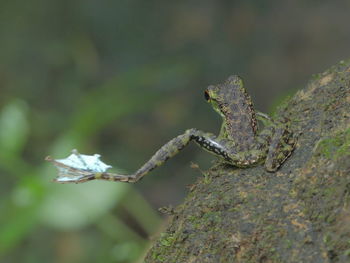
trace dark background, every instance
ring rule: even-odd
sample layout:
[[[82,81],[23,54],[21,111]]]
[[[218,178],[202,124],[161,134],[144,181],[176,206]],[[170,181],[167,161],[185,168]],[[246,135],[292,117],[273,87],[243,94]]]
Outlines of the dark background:
[[[232,73],[243,77],[247,89],[259,110],[272,113],[279,102],[304,86],[312,74],[320,72],[340,60],[349,58],[350,36],[350,1],[208,1],[184,1],[136,0],[108,1],[86,0],[76,1],[32,0],[28,1],[2,0],[0,4],[0,188],[0,262],[140,262],[152,236],[156,236],[164,223],[161,214],[156,210],[162,206],[179,204],[188,191],[186,187],[202,174],[188,166],[192,160],[206,170],[216,158],[191,145],[179,155],[135,185],[100,182],[91,182],[80,185],[59,185],[51,182],[56,170],[43,160],[47,154],[64,159],[74,147],[84,154],[100,153],[103,161],[127,172],[134,172],[165,142],[192,127],[217,133],[220,127],[220,119],[203,98],[203,92],[207,85],[221,83]]]

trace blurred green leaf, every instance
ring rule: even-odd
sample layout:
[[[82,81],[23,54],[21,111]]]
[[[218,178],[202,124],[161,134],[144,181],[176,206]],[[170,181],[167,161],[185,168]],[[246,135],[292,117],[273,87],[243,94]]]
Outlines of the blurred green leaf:
[[[69,230],[81,228],[97,220],[101,216],[118,204],[118,201],[127,193],[127,185],[121,184],[115,184],[107,182],[89,182],[89,183],[78,185],[56,185],[51,189],[50,194],[46,197],[40,212],[40,217],[42,222],[52,227],[63,230]]]
[[[138,258],[137,254],[138,256],[142,251],[142,250],[138,244],[134,242],[125,242],[115,246],[112,251],[113,257],[119,262],[125,262],[125,261],[129,262],[133,262]]]
[[[10,215],[6,215],[6,220],[1,220],[1,224],[2,226],[0,230],[0,256],[16,245],[24,236],[29,234],[33,228],[37,223],[37,215],[35,207],[31,206],[26,207],[18,209],[14,209]]]
[[[8,199],[1,200],[3,205],[0,216],[0,256],[1,256],[20,242],[24,237],[30,233],[35,226],[37,226],[38,220],[38,210],[41,198],[44,194],[45,190],[37,179],[33,174],[29,174],[29,176],[33,176],[31,179],[27,178],[23,178],[16,186]]]
[[[28,136],[29,128],[29,124],[27,118],[27,106],[25,102],[19,99],[15,99],[3,107],[0,113],[0,147],[2,155],[10,156],[14,156],[18,154],[23,148]]]

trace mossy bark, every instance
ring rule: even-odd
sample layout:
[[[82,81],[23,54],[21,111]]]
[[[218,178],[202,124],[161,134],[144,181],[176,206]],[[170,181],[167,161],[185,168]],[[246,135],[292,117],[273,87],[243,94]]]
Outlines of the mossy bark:
[[[191,187],[190,191],[183,204],[176,208],[166,230],[158,239],[148,253],[144,262],[157,262],[175,263],[196,262],[200,263],[237,262],[350,262],[350,60],[341,62],[321,74],[314,76],[307,86],[281,106],[277,114],[279,118],[289,118],[292,122],[291,129],[299,135],[297,146],[292,155],[276,173],[267,173],[262,166],[245,169],[239,169],[227,166],[217,166],[211,169]]]

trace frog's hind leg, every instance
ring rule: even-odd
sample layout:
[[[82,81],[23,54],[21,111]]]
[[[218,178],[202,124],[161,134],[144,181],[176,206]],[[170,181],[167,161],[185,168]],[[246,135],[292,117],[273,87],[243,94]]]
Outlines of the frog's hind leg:
[[[102,180],[115,181],[128,182],[132,183],[136,182],[151,171],[165,163],[169,159],[178,153],[193,140],[201,147],[206,150],[210,152],[223,158],[227,157],[227,153],[224,147],[221,145],[219,140],[217,140],[216,136],[210,133],[206,133],[195,129],[189,129],[184,133],[174,138],[164,145],[139,169],[135,173],[128,175],[123,175],[111,173],[107,173],[91,174],[87,177],[82,178],[80,181],[74,181],[77,183],[84,182],[90,180],[98,179]]]
[[[257,112],[256,115],[258,120],[259,120],[263,123],[265,127],[259,135],[258,139],[258,143],[261,145],[266,144],[267,154],[265,162],[265,167],[267,171],[272,172],[276,171],[281,165],[291,154],[295,146],[298,137],[294,134],[292,134],[289,128],[288,120],[286,119],[282,122],[275,121],[270,117],[266,114],[261,112]],[[260,146],[261,148],[264,146]]]
[[[291,154],[294,149],[297,140],[297,136],[291,133],[289,129],[288,125],[279,125],[274,128],[274,134],[271,139],[265,163],[265,167],[267,171],[271,172],[275,172],[286,160]]]

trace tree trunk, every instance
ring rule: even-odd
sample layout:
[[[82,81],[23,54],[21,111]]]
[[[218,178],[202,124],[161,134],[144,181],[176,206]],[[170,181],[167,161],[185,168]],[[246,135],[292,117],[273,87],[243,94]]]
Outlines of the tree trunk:
[[[185,263],[190,262],[204,263],[209,262],[298,262],[350,262],[350,60],[340,63],[321,74],[313,76],[309,84],[280,106],[277,117],[291,119],[291,129],[299,135],[297,146],[293,153],[276,173],[267,173],[262,166],[244,169],[220,165],[211,169],[191,187],[190,191],[184,202],[174,210],[169,225],[155,243],[146,256],[145,262]]]

